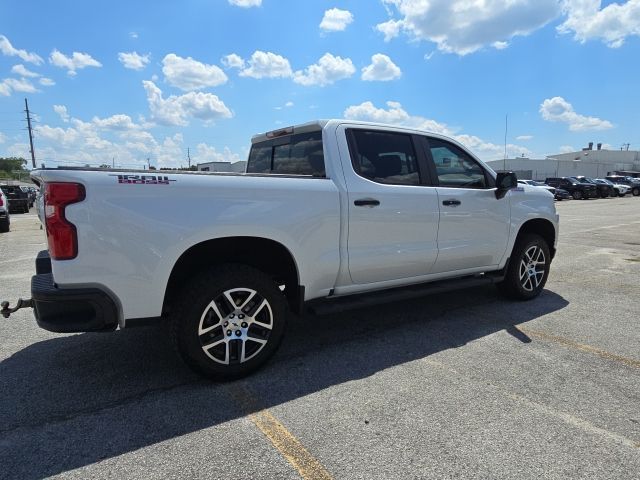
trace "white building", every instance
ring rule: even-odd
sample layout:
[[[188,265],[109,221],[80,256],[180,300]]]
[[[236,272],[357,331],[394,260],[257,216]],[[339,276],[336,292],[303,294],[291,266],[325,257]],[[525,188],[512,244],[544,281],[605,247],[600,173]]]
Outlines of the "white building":
[[[495,170],[510,170],[515,171],[519,178],[543,180],[548,177],[557,177],[583,175],[594,178],[601,178],[614,171],[627,171],[640,172],[640,151],[629,151],[607,150],[586,148],[581,151],[551,155],[543,159],[517,158],[502,160],[497,160],[486,162]]]
[[[247,161],[238,161],[233,163],[229,162],[209,162],[205,163],[197,164],[198,171],[223,172],[227,172],[244,173],[246,169]]]

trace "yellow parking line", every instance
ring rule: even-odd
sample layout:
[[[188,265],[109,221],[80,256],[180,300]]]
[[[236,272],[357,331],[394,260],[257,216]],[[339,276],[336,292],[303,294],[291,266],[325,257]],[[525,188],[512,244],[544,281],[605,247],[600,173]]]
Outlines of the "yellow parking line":
[[[251,393],[235,383],[232,387],[232,396],[249,412],[248,417],[251,421],[271,442],[278,451],[298,472],[304,480],[332,480],[332,476],[324,467],[282,423],[267,409],[259,408],[258,403]]]
[[[295,436],[288,431],[267,409],[248,415],[251,420],[271,442],[280,453],[299,473],[306,480],[331,480],[332,477],[322,464],[309,453]]]
[[[630,358],[611,353],[607,351],[588,345],[584,344],[562,337],[539,331],[533,330],[526,328],[518,327],[520,331],[529,336],[543,340],[554,342],[562,345],[566,347],[593,354],[605,359],[618,362],[634,368],[640,368],[640,361]]]

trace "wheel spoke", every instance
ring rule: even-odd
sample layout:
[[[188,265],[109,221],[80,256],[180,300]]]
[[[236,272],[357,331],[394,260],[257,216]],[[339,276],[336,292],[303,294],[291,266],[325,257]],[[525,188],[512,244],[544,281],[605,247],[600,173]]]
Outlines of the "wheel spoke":
[[[212,301],[205,310],[205,314],[202,317],[200,322],[198,335],[202,335],[216,328],[221,324],[223,317],[214,301]],[[206,328],[203,328],[203,324],[205,320],[210,318],[211,312],[212,311],[218,316],[218,321],[214,324]]]
[[[225,340],[227,339],[223,338],[222,339],[206,345],[201,346],[204,350],[208,350],[220,344],[227,341]]]

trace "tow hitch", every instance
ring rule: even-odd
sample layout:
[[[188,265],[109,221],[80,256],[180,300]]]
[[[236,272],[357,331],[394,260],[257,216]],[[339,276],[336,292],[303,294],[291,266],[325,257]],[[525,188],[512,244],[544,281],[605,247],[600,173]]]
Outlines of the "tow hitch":
[[[1,307],[0,312],[4,318],[8,318],[13,313],[23,308],[33,308],[33,299],[23,300],[21,297],[17,302],[15,307],[10,308],[8,300],[1,302],[0,307]]]

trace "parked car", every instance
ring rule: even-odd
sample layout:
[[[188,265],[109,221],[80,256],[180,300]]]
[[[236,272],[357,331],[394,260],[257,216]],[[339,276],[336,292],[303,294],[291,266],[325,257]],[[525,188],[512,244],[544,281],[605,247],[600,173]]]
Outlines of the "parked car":
[[[20,188],[22,187],[15,185],[0,185],[0,189],[3,190],[8,199],[9,205],[9,210],[24,213],[29,213],[29,195]]]
[[[594,185],[597,191],[597,196],[601,198],[606,198],[612,195],[612,191],[610,187],[606,185],[599,184],[589,177],[583,176],[571,176],[575,179],[581,183],[585,184]]]
[[[601,184],[603,183],[609,185],[612,190],[612,196],[624,197],[630,189],[630,187],[626,185],[622,184],[616,184],[606,179],[594,179],[595,182]]]
[[[588,183],[583,183],[572,177],[549,177],[545,179],[545,183],[556,188],[561,188],[569,192],[575,200],[592,198],[596,198],[598,194],[596,185]]]
[[[545,189],[551,193],[555,195],[555,187],[550,186],[545,184],[545,183],[532,180],[528,180],[518,179],[518,183],[521,184],[525,184],[527,185],[540,187]]]
[[[342,311],[350,305],[373,304],[413,292],[422,296],[436,288],[495,282],[509,298],[531,300],[543,290],[556,249],[559,221],[552,196],[540,188],[524,185],[517,189],[517,179],[511,171],[497,174],[459,143],[445,136],[412,129],[346,120],[321,120],[253,136],[246,174],[209,174],[64,168],[33,170],[31,176],[42,189],[49,251],[38,256],[31,291],[36,319],[40,327],[57,332],[111,330],[169,320],[172,339],[186,363],[198,372],[216,379],[238,378],[255,370],[274,354],[286,329],[287,311]],[[207,197],[207,205],[195,202]]]
[[[0,188],[0,232],[8,232],[10,229],[10,221],[9,204],[8,199],[3,190]]]
[[[640,196],[640,181],[632,177],[616,175],[612,175],[604,177],[615,184],[623,184],[628,186],[633,196]]]
[[[36,196],[35,189],[32,187],[24,186],[19,187],[21,188],[23,192],[27,193],[29,201],[29,208],[33,207]]]
[[[573,199],[572,195],[567,191],[563,189],[559,188],[556,188],[555,191],[554,198],[559,201],[565,200],[568,199]]]

